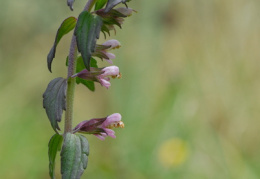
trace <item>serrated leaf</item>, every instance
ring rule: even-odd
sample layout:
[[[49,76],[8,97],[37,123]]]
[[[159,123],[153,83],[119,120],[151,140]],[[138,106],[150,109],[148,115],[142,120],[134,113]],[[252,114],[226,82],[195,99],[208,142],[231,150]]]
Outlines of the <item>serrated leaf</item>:
[[[98,0],[95,5],[95,11],[100,9],[104,7],[107,2],[107,0]]]
[[[48,146],[49,165],[49,174],[52,179],[55,179],[55,161],[57,152],[61,150],[61,146],[63,138],[62,136],[58,134],[54,134],[50,140]]]
[[[108,0],[107,4],[104,11],[105,12],[107,13],[108,12],[113,8],[120,3],[122,3],[126,5],[126,2],[129,2],[131,0]]]
[[[65,19],[60,26],[57,32],[54,44],[49,53],[47,57],[47,63],[49,71],[52,72],[51,69],[51,65],[54,58],[55,58],[56,48],[59,42],[64,35],[68,33],[75,28],[75,27],[77,20],[75,17],[70,17],[66,19]]]
[[[58,125],[58,123],[59,121],[60,123],[63,111],[64,110],[66,110],[66,96],[67,84],[67,80],[60,77],[52,80],[48,85],[48,86],[43,95],[43,106],[45,109],[48,117],[51,123],[53,129],[54,129],[56,133],[58,128],[59,131],[60,129]]]
[[[89,149],[89,145],[87,140],[84,136],[80,135],[80,136],[74,134],[68,133],[67,133],[64,140],[61,152],[61,169],[62,179],[79,179],[80,177],[83,173],[87,166],[88,161]]]
[[[94,16],[90,13],[86,11],[83,11],[79,16],[75,31],[75,37],[76,35],[78,49],[82,56],[85,67],[89,70],[90,68],[90,64],[91,54],[95,51],[96,41],[99,37],[102,25],[102,21],[101,17],[97,16]]]

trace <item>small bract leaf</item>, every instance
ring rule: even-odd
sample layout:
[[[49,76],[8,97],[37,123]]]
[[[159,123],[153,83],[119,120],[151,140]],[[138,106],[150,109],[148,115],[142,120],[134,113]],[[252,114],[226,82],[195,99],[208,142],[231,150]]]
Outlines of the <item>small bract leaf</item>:
[[[67,84],[67,80],[60,77],[58,78],[56,78],[49,83],[47,88],[43,95],[43,106],[45,109],[48,117],[51,123],[53,129],[54,129],[56,133],[58,128],[59,131],[60,129],[58,125],[58,123],[59,121],[60,123],[63,111],[64,110],[66,110],[66,94]]]
[[[95,11],[100,9],[104,7],[107,2],[107,0],[98,0],[95,5]]]
[[[83,173],[87,166],[88,161],[89,149],[89,145],[87,140],[84,136],[80,135],[80,136],[74,134],[68,133],[67,133],[64,140],[61,152],[61,169],[62,179],[79,179],[80,177]]]
[[[64,35],[68,33],[75,28],[75,27],[77,20],[75,17],[70,17],[66,19],[62,22],[62,23],[57,32],[54,44],[49,53],[47,57],[47,62],[49,71],[51,72],[51,66],[53,59],[54,57],[55,59],[56,48],[59,42]]]
[[[94,16],[90,13],[86,11],[83,11],[79,16],[75,31],[75,37],[76,35],[78,49],[82,56],[85,67],[89,70],[90,68],[90,64],[91,54],[95,51],[96,41],[99,37],[100,31],[101,31],[102,21],[101,17],[97,16]]]
[[[61,146],[63,139],[63,137],[62,136],[58,134],[54,134],[50,140],[48,146],[49,163],[49,174],[52,179],[55,179],[55,161],[57,152],[61,150]]]

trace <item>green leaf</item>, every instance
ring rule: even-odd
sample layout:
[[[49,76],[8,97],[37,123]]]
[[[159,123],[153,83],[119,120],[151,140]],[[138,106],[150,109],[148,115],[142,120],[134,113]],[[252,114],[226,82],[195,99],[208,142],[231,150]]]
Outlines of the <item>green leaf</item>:
[[[55,132],[57,132],[57,128],[59,131],[60,129],[57,122],[60,122],[62,116],[63,110],[66,110],[66,94],[67,84],[67,80],[60,77],[54,79],[49,83],[47,88],[43,95],[43,106],[45,109],[48,117]]]
[[[50,140],[48,146],[49,163],[49,174],[52,179],[55,179],[55,161],[57,152],[61,150],[61,146],[63,138],[62,136],[58,134],[54,134]]]
[[[47,57],[47,62],[49,71],[52,72],[51,70],[51,66],[52,62],[55,57],[56,48],[59,42],[64,35],[68,33],[75,28],[75,27],[77,20],[75,17],[70,17],[66,19],[65,19],[60,26],[57,32],[54,44],[49,53]]]
[[[107,2],[107,0],[98,0],[95,5],[95,11],[100,9],[104,7]]]
[[[75,31],[75,37],[76,35],[78,49],[82,56],[85,67],[89,70],[90,68],[90,64],[91,54],[95,51],[96,41],[99,37],[100,31],[101,31],[102,21],[101,17],[97,16],[94,16],[90,13],[86,11],[83,11],[79,16]]]
[[[74,134],[68,133],[67,133],[64,140],[61,152],[61,169],[62,179],[79,179],[82,174],[87,167],[89,151],[89,145],[87,140],[84,136],[80,135],[79,136]]]

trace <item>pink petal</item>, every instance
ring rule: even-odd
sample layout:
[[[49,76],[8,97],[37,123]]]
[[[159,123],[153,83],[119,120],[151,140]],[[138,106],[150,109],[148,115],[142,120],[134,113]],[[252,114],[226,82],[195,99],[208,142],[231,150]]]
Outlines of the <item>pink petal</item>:
[[[107,119],[102,123],[102,127],[104,128],[108,126],[113,123],[121,121],[121,115],[119,113],[115,113],[107,117]]]
[[[109,59],[105,59],[108,63],[113,64],[113,61]]]
[[[104,129],[108,136],[113,137],[111,138],[116,138],[115,133],[112,129],[110,129],[104,128]]]
[[[104,73],[99,76],[101,76],[105,77],[106,76],[115,76],[119,75],[119,68],[116,66],[109,66],[102,69],[102,70]]]
[[[99,79],[100,84],[108,89],[111,85],[111,83],[110,82],[106,80],[101,78],[102,79]]]
[[[114,39],[110,39],[112,40],[109,40],[103,43],[102,45],[109,46],[110,46],[110,49],[119,48],[121,46],[120,42]]]
[[[105,51],[105,55],[110,59],[115,59],[116,56],[112,53],[106,52]]]
[[[105,140],[105,137],[101,135],[97,134],[93,134],[101,140]]]

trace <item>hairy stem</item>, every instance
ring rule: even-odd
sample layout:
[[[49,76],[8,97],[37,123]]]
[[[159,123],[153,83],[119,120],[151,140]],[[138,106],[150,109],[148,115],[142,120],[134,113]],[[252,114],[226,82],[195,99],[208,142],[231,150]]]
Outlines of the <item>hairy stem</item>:
[[[71,41],[69,56],[68,57],[68,73],[67,77],[68,79],[68,83],[66,101],[66,107],[65,120],[64,133],[72,132],[72,128],[73,112],[74,95],[76,82],[76,78],[71,78],[72,75],[76,73],[77,53],[77,48],[76,37],[74,34]],[[83,10],[88,11],[90,11],[96,2],[96,0],[89,0]]]
[[[68,83],[66,101],[66,107],[65,120],[65,124],[64,133],[71,132],[72,132],[72,126],[73,112],[74,94],[76,82],[76,79],[74,78],[70,78],[76,71],[76,66],[77,60],[76,62],[77,56],[77,51],[76,36],[73,35],[71,42],[70,50],[68,58]]]

